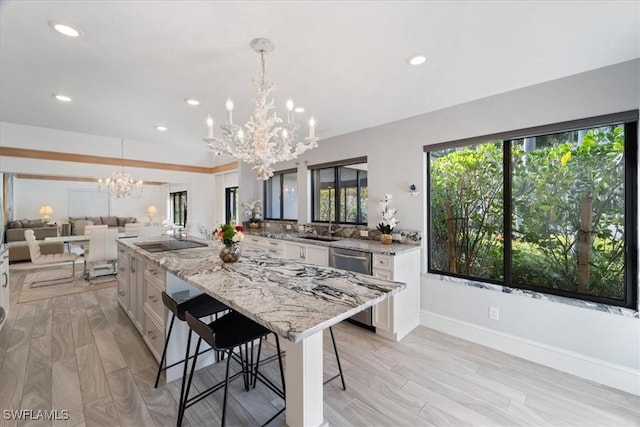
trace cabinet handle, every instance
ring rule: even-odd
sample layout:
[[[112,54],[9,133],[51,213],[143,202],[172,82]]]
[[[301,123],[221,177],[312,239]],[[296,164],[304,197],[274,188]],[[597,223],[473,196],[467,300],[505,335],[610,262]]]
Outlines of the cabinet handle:
[[[149,338],[150,336],[151,340],[155,340],[156,338],[156,337],[153,333],[153,331],[149,330],[147,331]]]
[[[147,297],[149,298],[147,299],[151,300],[152,303],[156,303],[158,300],[158,298],[152,295],[151,295]]]
[[[276,242],[269,242],[270,246],[271,245],[277,246],[279,244]]]
[[[126,292],[124,291],[120,291],[119,294],[121,296],[125,296],[126,294]]]
[[[131,272],[134,273],[136,272],[135,265],[137,262],[137,260],[135,259],[133,259],[130,265],[131,265]]]
[[[4,279],[4,282],[2,286],[4,288],[6,288],[8,284],[8,276],[6,272],[3,272],[2,275]]]

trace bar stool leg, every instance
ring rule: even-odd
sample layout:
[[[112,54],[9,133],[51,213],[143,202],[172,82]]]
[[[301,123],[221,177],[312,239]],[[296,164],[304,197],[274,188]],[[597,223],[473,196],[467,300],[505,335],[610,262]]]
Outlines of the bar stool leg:
[[[228,393],[229,376],[230,364],[232,358],[231,355],[231,351],[233,350],[229,350],[229,353],[227,357],[227,361],[224,392],[223,404],[222,419],[221,423],[222,427],[226,426],[225,425],[226,412],[226,408]],[[241,346],[239,346],[240,352],[241,353],[242,353]]]
[[[187,345],[181,386],[179,407],[178,420],[177,425],[181,426],[189,391],[193,374],[197,360],[198,355],[201,341],[201,337],[198,340],[192,364],[191,373],[188,380],[188,384],[185,392],[185,380],[187,377],[188,364],[192,331],[190,330],[189,332]]]
[[[160,360],[157,374],[155,382],[154,388],[157,388],[159,381],[160,376],[163,369],[162,369],[164,361],[165,361],[166,353],[168,345],[175,319],[175,313],[172,317],[170,324],[169,330],[165,342],[162,355]]]
[[[278,335],[274,333],[276,344],[276,350],[278,353],[278,359],[280,370],[281,379],[282,385],[283,396],[286,396],[286,390],[284,372],[281,349]]]
[[[265,337],[260,337],[259,342],[257,354],[257,358],[255,368],[253,374],[253,386],[251,386],[255,389],[257,382],[257,376],[260,360],[262,342]]]
[[[342,384],[343,388],[343,390],[346,390],[346,387],[343,373],[339,357],[338,350],[336,344],[332,327],[329,327],[329,329],[333,345],[337,363]]]

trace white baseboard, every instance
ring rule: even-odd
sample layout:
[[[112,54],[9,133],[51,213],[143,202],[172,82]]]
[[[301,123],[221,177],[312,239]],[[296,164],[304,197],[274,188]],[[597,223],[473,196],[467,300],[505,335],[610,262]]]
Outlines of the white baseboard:
[[[428,311],[422,310],[420,318],[421,325],[488,347],[586,379],[629,393],[640,396],[640,371],[621,365],[612,363],[563,349],[530,340]]]

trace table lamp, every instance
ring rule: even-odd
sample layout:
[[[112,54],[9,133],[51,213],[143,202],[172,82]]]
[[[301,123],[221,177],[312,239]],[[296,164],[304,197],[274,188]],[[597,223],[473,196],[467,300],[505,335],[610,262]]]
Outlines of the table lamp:
[[[156,213],[157,213],[157,209],[155,205],[150,205],[146,208],[145,212],[146,211],[148,218],[148,223],[146,224],[152,224],[153,218]]]
[[[50,216],[53,214],[53,210],[51,206],[46,204],[43,204],[39,209],[39,214],[41,217],[43,221],[47,222],[51,221],[52,217]]]

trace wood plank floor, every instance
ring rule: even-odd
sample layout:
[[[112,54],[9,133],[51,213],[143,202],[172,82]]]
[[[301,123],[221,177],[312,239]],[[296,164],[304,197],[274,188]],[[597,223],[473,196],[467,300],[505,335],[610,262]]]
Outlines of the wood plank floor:
[[[324,414],[330,426],[416,426],[503,425],[640,426],[640,398],[422,327],[416,329],[400,343],[391,343],[350,324],[340,324],[334,329],[347,382],[347,391],[342,391],[339,379],[324,386]],[[127,426],[175,425],[180,381],[153,388],[157,364],[129,319],[116,302],[116,289],[107,289],[16,305],[18,286],[22,281],[25,271],[11,271],[11,315],[0,335],[0,409],[47,410],[68,410],[69,420],[0,420],[2,425]],[[226,423],[232,426],[261,425],[283,406],[283,402],[262,385],[247,394],[240,380],[232,383]],[[219,425],[222,395],[218,392],[187,410],[184,426]],[[202,391],[225,375],[221,366],[200,370],[194,380],[195,388]],[[337,370],[330,339],[325,336],[325,377],[333,375]],[[278,379],[277,362],[262,367],[262,371]],[[278,426],[285,422],[282,414],[271,425]]]

